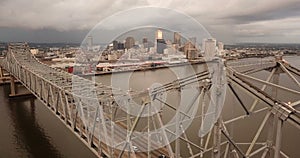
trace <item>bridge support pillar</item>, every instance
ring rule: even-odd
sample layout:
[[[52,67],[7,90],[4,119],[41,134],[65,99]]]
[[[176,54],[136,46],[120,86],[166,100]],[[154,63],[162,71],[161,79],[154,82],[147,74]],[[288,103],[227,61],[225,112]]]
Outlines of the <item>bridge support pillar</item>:
[[[3,69],[0,65],[0,84],[4,82],[4,78]]]
[[[3,78],[4,76],[3,68],[0,66],[0,78]]]
[[[15,79],[11,74],[10,79],[10,91],[11,91],[9,96],[16,96],[16,90]]]
[[[0,85],[9,84],[10,84],[10,78],[8,74],[7,74],[3,68],[3,67],[0,66]]]
[[[10,84],[10,92],[9,97],[13,97],[11,98],[17,97],[32,96],[32,93],[31,93],[27,91],[19,93],[18,92],[17,86],[16,85],[16,81],[15,76],[14,78],[11,74],[8,78],[9,78]]]

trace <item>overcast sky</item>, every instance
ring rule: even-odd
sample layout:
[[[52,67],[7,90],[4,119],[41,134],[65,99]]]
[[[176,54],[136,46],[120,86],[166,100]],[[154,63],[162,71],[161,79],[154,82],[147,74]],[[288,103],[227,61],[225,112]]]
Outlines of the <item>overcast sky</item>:
[[[85,36],[93,27],[106,18],[125,10],[146,6],[152,6],[163,7],[173,9],[194,18],[205,27],[212,36],[226,43],[251,42],[286,43],[300,43],[300,0],[0,0],[0,41],[18,41],[41,42],[81,42]],[[124,21],[131,20],[132,19],[121,19]]]

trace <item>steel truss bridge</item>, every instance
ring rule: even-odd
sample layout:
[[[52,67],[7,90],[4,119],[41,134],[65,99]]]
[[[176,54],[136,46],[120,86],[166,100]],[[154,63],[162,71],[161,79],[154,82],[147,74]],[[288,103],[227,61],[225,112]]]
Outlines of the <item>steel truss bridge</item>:
[[[300,109],[300,70],[290,65],[279,56],[273,59],[229,61],[225,63],[227,93],[232,95],[234,101],[231,106],[242,112],[237,115],[231,116],[223,110],[220,116],[213,123],[208,133],[202,136],[197,136],[204,119],[211,98],[212,74],[208,71],[198,72],[194,75],[181,78],[153,89],[141,92],[124,91],[74,75],[58,69],[52,68],[38,61],[31,53],[26,43],[9,44],[9,49],[6,57],[0,59],[1,69],[11,73],[11,94],[15,96],[14,80],[16,79],[41,101],[56,116],[83,142],[99,157],[210,157],[221,158],[232,157],[236,158],[243,157],[289,157],[289,153],[282,151],[282,132],[283,124],[296,127],[300,131],[300,112],[296,109]],[[183,110],[163,100],[163,93],[176,93],[192,87],[197,89],[190,99],[190,103]],[[255,125],[247,133],[245,129],[234,135],[230,127],[235,124],[246,120],[255,120]],[[164,110],[180,114],[174,123],[167,124],[163,117],[167,113]],[[134,115],[123,109],[135,102],[141,103],[138,113]],[[290,87],[279,84],[280,75],[286,75],[294,86]],[[150,115],[150,104],[154,102],[165,106],[157,112]],[[292,95],[293,100],[287,100],[277,95],[281,92]],[[194,106],[198,106],[195,117],[190,118]],[[191,128],[184,128],[185,121],[192,121]],[[263,72],[267,79],[261,79],[256,75]],[[236,135],[245,135],[243,141],[236,139]],[[257,115],[264,116],[258,120]],[[244,99],[240,95],[247,95]],[[175,141],[171,142],[177,134]],[[132,98],[127,98],[129,93]],[[226,103],[224,109],[228,108]],[[149,113],[146,117],[142,115]],[[121,101],[124,105],[119,105]]]

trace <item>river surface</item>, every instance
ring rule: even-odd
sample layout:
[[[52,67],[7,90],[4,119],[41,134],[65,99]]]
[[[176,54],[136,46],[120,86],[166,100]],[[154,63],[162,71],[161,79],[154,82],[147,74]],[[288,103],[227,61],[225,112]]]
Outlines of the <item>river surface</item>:
[[[72,133],[65,127],[63,123],[50,112],[41,102],[34,98],[14,99],[8,99],[9,89],[9,85],[0,86],[0,158],[76,158],[95,158],[96,156]],[[95,80],[107,85],[111,84],[112,77],[114,81],[113,86],[119,86],[115,83],[128,83],[129,87],[134,90],[142,90],[156,83],[167,83],[172,81],[181,75],[189,75],[191,72],[179,67],[170,69],[161,69],[146,71],[135,72],[131,74],[128,81],[123,79],[128,75],[128,73],[113,75],[96,76]],[[263,120],[264,114],[257,114],[256,119],[244,120],[228,126],[228,130],[233,134],[234,138],[240,142],[249,142],[249,137],[253,137],[259,125],[255,122]],[[300,157],[299,144],[300,146],[300,131],[286,123],[283,128],[283,143],[282,148],[290,157],[295,158]],[[227,95],[224,108],[225,114],[224,118],[229,119],[243,112],[239,106],[234,106],[237,102],[229,91]],[[284,58],[294,66],[300,68],[300,56],[294,56]],[[193,128],[193,124],[187,133],[191,140],[197,137],[198,129]],[[296,85],[286,80],[286,75],[280,78],[280,83],[292,88]],[[300,99],[279,91],[278,94],[280,98],[287,98],[291,100]],[[249,96],[240,92],[241,98],[247,103],[251,104],[252,100],[248,98]],[[194,66],[196,72],[203,70],[203,66]],[[177,104],[173,97],[169,98],[169,103]],[[173,112],[168,115],[164,116],[164,119],[169,119],[173,116]],[[265,79],[267,75],[261,74],[256,74]],[[263,131],[264,136],[268,131]],[[184,156],[186,151],[182,151]],[[246,137],[245,131],[248,133]]]

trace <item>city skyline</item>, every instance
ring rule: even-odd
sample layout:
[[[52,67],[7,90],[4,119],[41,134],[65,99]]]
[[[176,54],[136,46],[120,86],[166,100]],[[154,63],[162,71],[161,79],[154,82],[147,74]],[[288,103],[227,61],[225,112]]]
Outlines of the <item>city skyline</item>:
[[[300,0],[251,0],[246,1],[236,0],[183,0],[101,0],[51,0],[0,0],[0,122],[1,126],[0,157],[27,157],[76,158],[131,157],[181,158],[208,157],[249,158],[264,157],[268,158],[299,157],[300,119]]]
[[[224,2],[220,0],[210,1],[203,1],[189,0],[184,2],[177,0],[163,2],[152,0],[145,1],[130,0],[132,1],[117,0],[113,2],[107,1],[99,2],[91,0],[84,3],[79,1],[75,2],[67,0],[63,1],[58,0],[56,1],[42,2],[34,0],[23,2],[15,0],[9,1],[1,1],[0,4],[0,35],[0,41],[7,42],[16,41],[39,42],[53,43],[54,42],[73,42],[78,43],[82,41],[90,30],[98,23],[104,19],[118,12],[138,7],[153,6],[170,8],[186,14],[194,18],[204,26],[213,37],[219,39],[227,44],[246,42],[265,43],[300,43],[300,33],[298,29],[300,26],[300,5],[299,0],[289,0],[285,1],[275,0],[269,0],[245,2],[233,0]]]

